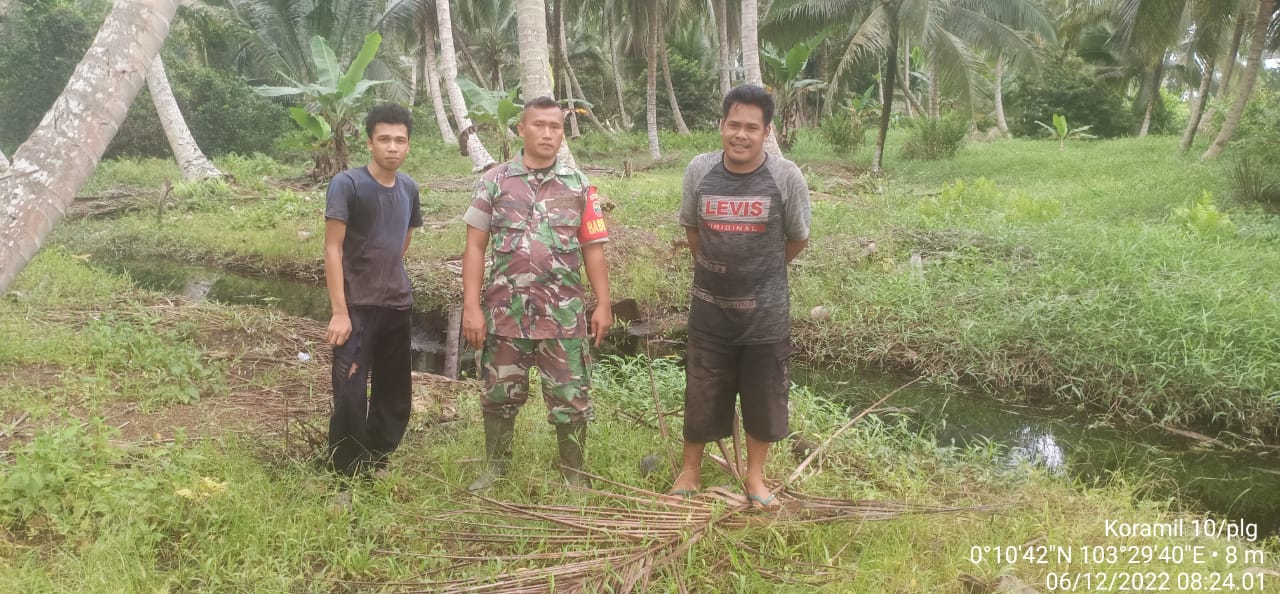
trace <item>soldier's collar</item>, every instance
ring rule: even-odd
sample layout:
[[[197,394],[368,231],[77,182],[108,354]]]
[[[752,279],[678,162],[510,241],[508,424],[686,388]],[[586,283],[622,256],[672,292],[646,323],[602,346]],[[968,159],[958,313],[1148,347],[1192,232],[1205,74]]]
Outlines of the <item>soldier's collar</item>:
[[[523,150],[520,150],[508,164],[508,174],[514,176],[527,176],[531,171],[523,164]],[[573,176],[574,172],[571,168],[563,164],[558,158],[551,167],[550,173],[558,177]]]

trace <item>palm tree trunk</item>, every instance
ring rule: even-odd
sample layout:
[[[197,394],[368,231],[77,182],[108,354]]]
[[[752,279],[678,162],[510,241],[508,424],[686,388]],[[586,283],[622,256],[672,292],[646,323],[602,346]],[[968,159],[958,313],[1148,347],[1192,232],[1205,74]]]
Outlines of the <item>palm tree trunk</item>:
[[[421,52],[417,52],[413,58],[413,62],[410,68],[410,79],[408,87],[409,94],[408,99],[408,104],[411,108],[416,105],[419,88],[419,73],[423,68]]]
[[[486,150],[467,115],[467,107],[461,91],[457,84],[458,73],[449,0],[436,0],[437,20],[440,36],[442,76],[458,130],[460,144],[465,136],[466,154],[472,159],[473,171],[478,172],[486,170],[496,162],[490,153]]]
[[[742,29],[741,40],[743,56],[744,76],[746,84],[763,87],[762,75],[759,58],[757,4],[756,0],[741,0],[741,13]]]
[[[196,142],[187,125],[174,96],[161,57],[157,54],[146,76],[146,81],[164,132],[177,162],[182,172],[183,181],[195,181],[222,176],[223,175],[203,153]]]
[[[906,113],[909,118],[914,117],[913,109],[919,105],[911,95],[911,51],[910,38],[909,34],[903,34],[902,39],[904,61],[902,75],[899,82],[899,86],[908,100],[906,103]]]
[[[1187,126],[1179,146],[1179,153],[1186,153],[1194,142],[1195,136],[1200,124],[1212,82],[1214,71],[1216,65],[1214,56],[1209,55],[1206,67],[1202,74],[1202,79],[1195,99],[1192,103]]]
[[[563,8],[564,0],[551,0],[550,8],[551,14],[547,15],[548,31],[550,42],[550,49],[553,55],[552,61],[557,66],[552,70],[559,73],[554,79],[558,98],[567,99],[570,110],[568,114],[570,125],[570,138],[576,138],[581,136],[580,128],[576,110],[577,104],[571,80],[568,73],[570,68],[567,49],[567,39],[564,31],[565,25],[563,15]]]
[[[889,11],[888,20],[888,45],[885,50],[886,62],[884,87],[888,90],[883,101],[876,144],[874,149],[871,167],[873,173],[880,173],[883,169],[883,158],[884,148],[891,116],[892,102],[892,90],[897,70],[898,30],[898,6],[892,5],[885,0],[881,0],[882,9]]]
[[[167,34],[179,2],[175,0],[118,1],[104,21],[93,42],[64,89],[34,131],[15,151],[9,173],[0,179],[0,239],[0,294],[6,293],[15,278],[37,253],[50,230],[59,222],[78,191],[91,174],[124,118]]]
[[[657,52],[658,38],[657,29],[660,25],[650,12],[646,48],[647,71],[646,94],[646,113],[647,133],[651,159],[655,161],[661,157],[658,134],[657,115]]]
[[[1245,11],[1244,13],[1237,16],[1236,28],[1233,33],[1232,41],[1227,54],[1221,80],[1216,98],[1220,100],[1226,97],[1229,92],[1232,78],[1238,58],[1239,51],[1249,14],[1253,14],[1249,11]]]
[[[519,0],[517,7],[517,19],[519,58],[522,96],[527,100],[541,96],[554,97],[548,51],[548,33],[545,0]],[[558,155],[560,163],[576,169],[576,162],[566,142],[562,142]]]
[[[1143,121],[1137,137],[1143,138],[1148,135],[1154,108],[1156,102],[1161,100],[1160,91],[1162,85],[1165,56],[1162,52],[1159,62],[1155,66],[1152,72],[1151,81],[1151,85],[1148,92]]]
[[[1242,42],[1245,25],[1251,12],[1247,10],[1236,16],[1236,25],[1233,35],[1231,44],[1225,57],[1223,73],[1213,102],[1201,118],[1201,122],[1213,122],[1219,105],[1229,96],[1230,85],[1237,61],[1240,46]]]
[[[658,28],[658,50],[669,103],[678,134],[687,135],[691,133],[683,119],[673,85],[670,70],[668,55],[668,50],[665,40],[665,18],[660,20]]]
[[[576,76],[576,73],[572,66],[572,64],[566,61],[566,69],[575,97],[585,100],[585,95]],[[589,106],[582,106],[589,121],[598,129],[602,132],[609,133],[609,131],[598,118],[594,112],[594,108]]]
[[[732,66],[730,56],[730,47],[728,29],[726,0],[713,0],[712,4],[717,30],[717,43],[719,82],[720,94],[723,98],[732,88]]]
[[[742,24],[742,32],[741,37],[745,82],[750,85],[764,87],[762,79],[759,56],[758,19],[758,8],[756,0],[742,0],[741,4],[742,10],[741,18]],[[776,157],[782,157],[782,153],[779,147],[771,121],[769,125],[769,134],[766,139],[764,148],[767,153]]]
[[[615,37],[614,14],[612,10],[613,4],[609,2],[606,6],[607,13],[604,18],[606,30],[606,43],[608,43],[608,56],[613,77],[620,122],[624,129],[629,129],[633,126],[625,104],[624,90],[625,84],[617,61],[617,45]]]
[[[938,119],[940,116],[940,74],[936,59],[930,59],[929,88],[929,97],[928,114],[931,119]]]
[[[423,72],[421,77],[425,80],[437,126],[444,142],[451,145],[457,143],[457,138],[449,121],[448,115],[441,92],[435,52],[435,24],[430,17],[432,13],[424,13],[421,24],[422,30],[422,60]]]
[[[913,117],[913,112],[927,117],[928,110],[920,104],[916,97],[912,94],[906,86],[904,80],[906,78],[899,73],[897,83],[904,96],[906,111],[909,117]]]
[[[993,101],[995,108],[995,116],[998,129],[1002,136],[1006,138],[1012,138],[1008,125],[1003,104],[1003,94],[1002,89],[1003,85],[1004,63],[1002,55],[997,55],[995,63],[993,87]]]
[[[1274,0],[1259,0],[1253,35],[1247,64],[1241,81],[1239,90],[1236,94],[1230,111],[1226,115],[1223,126],[1216,138],[1201,158],[1212,159],[1219,155],[1225,148],[1238,126],[1255,84],[1262,60],[1262,55],[1273,10]]]
[[[454,48],[455,55],[460,56],[463,63],[471,73],[474,78],[474,82],[481,87],[486,87],[485,78],[478,64],[471,55],[466,43],[458,43]],[[461,37],[451,24],[450,31],[451,39],[458,39]],[[499,69],[498,75],[499,81],[498,88],[502,88],[501,77],[501,73]],[[443,30],[440,37],[443,41]]]

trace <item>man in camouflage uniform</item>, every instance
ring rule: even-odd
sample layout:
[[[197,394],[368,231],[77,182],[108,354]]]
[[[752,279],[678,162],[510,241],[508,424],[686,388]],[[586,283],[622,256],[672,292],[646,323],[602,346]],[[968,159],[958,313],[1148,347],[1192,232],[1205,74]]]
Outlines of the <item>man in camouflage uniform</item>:
[[[486,468],[468,489],[475,491],[487,488],[505,473],[510,460],[516,414],[528,398],[528,371],[533,364],[539,367],[549,422],[557,428],[560,460],[565,478],[573,485],[590,484],[583,474],[586,422],[594,417],[590,402],[590,361],[588,333],[598,346],[612,322],[604,243],[609,239],[593,190],[582,173],[559,162],[556,157],[563,139],[563,111],[554,100],[542,96],[526,103],[517,130],[524,142],[523,150],[511,161],[488,170],[477,185],[472,202],[463,218],[468,225],[463,264],[463,335],[473,348],[483,348],[481,371],[485,390],[482,406],[486,441]],[[580,267],[584,266],[598,304],[588,324]],[[488,289],[481,296],[486,252],[492,250],[493,266]]]

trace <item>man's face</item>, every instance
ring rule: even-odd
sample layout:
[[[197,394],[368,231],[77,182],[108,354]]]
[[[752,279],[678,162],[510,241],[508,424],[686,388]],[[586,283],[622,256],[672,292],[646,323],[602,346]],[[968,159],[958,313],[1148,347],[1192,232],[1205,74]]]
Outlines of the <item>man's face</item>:
[[[403,163],[409,151],[409,138],[407,125],[398,123],[376,123],[373,132],[368,141],[368,147],[371,153],[373,161],[382,169],[393,171],[397,170]]]
[[[762,154],[764,142],[769,132],[769,125],[765,122],[762,109],[754,105],[735,103],[730,108],[726,117],[722,119],[720,129],[725,158],[731,165],[746,166],[756,164]]]
[[[524,143],[524,153],[538,161],[554,160],[559,150],[564,137],[564,112],[558,107],[548,107],[546,108],[532,108],[524,110],[521,120],[517,126],[517,131]]]

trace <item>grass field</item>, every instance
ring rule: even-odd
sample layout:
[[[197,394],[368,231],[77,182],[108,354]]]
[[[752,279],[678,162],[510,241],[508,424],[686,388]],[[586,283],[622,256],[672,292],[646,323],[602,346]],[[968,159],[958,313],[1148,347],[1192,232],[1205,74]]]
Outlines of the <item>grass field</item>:
[[[779,516],[739,511],[730,499],[708,497],[682,507],[651,503],[670,478],[665,464],[645,473],[644,455],[667,461],[678,445],[655,428],[654,386],[664,411],[678,410],[683,377],[674,360],[645,361],[607,357],[598,365],[589,463],[600,493],[562,487],[553,466],[555,441],[537,406],[521,416],[513,475],[482,501],[457,491],[476,471],[483,449],[475,383],[421,379],[415,387],[419,410],[388,479],[350,485],[355,505],[347,512],[330,506],[342,485],[317,466],[328,397],[328,357],[320,324],[249,307],[188,303],[141,290],[93,265],[109,258],[167,258],[303,279],[318,273],[323,189],[290,180],[299,171],[259,157],[221,160],[235,182],[179,187],[162,213],[154,207],[159,186],[176,172],[168,162],[106,162],[85,194],[125,188],[139,206],[119,218],[67,220],[0,304],[0,587],[15,592],[298,591],[439,591],[521,578],[550,589],[572,586],[574,561],[589,567],[586,591],[604,591],[640,566],[654,569],[648,592],[964,592],[1028,584],[1045,592],[1080,574],[1167,573],[1171,591],[1192,591],[1190,579],[1280,592],[1280,542],[1180,536],[1115,536],[1106,521],[1149,523],[1198,518],[1172,501],[1143,501],[1148,476],[1134,472],[1086,486],[1032,467],[1002,465],[997,447],[945,448],[893,415],[869,415],[837,438],[792,486],[804,496],[840,499],[848,518],[820,518],[798,498]],[[1216,421],[1248,437],[1275,436],[1279,376],[1277,223],[1227,198],[1216,168],[1174,157],[1170,138],[1069,145],[1062,153],[1050,142],[1017,141],[969,146],[953,162],[892,162],[890,176],[873,179],[804,138],[795,151],[813,189],[814,243],[793,267],[795,337],[804,363],[842,368],[860,365],[919,373],[931,381],[973,383],[1010,398],[1051,396],[1123,417],[1174,423]],[[691,274],[674,216],[683,161],[716,140],[705,134],[680,140],[668,164],[626,178],[602,172],[594,177],[611,204],[613,294],[637,299],[647,314],[680,316]],[[422,140],[408,169],[423,182],[424,231],[415,238],[410,260],[421,308],[436,308],[456,300],[460,288],[444,263],[459,254],[470,178],[463,160]],[[816,443],[834,434],[851,413],[828,395],[800,385],[793,393],[793,429]],[[620,170],[644,148],[632,138],[628,154],[606,153],[599,138],[584,142],[579,160]],[[1124,555],[1085,563],[1080,547],[1149,546],[1153,556],[1134,567]],[[1051,547],[1074,550],[1075,561],[1010,559],[988,547]],[[1207,226],[1205,214],[1181,214],[1205,190],[1233,224]],[[780,447],[767,472],[781,481],[799,461]],[[704,483],[736,488],[731,474],[707,461]],[[1197,564],[1172,554],[1185,545],[1220,554]],[[815,304],[833,312],[828,322],[807,318]]]

